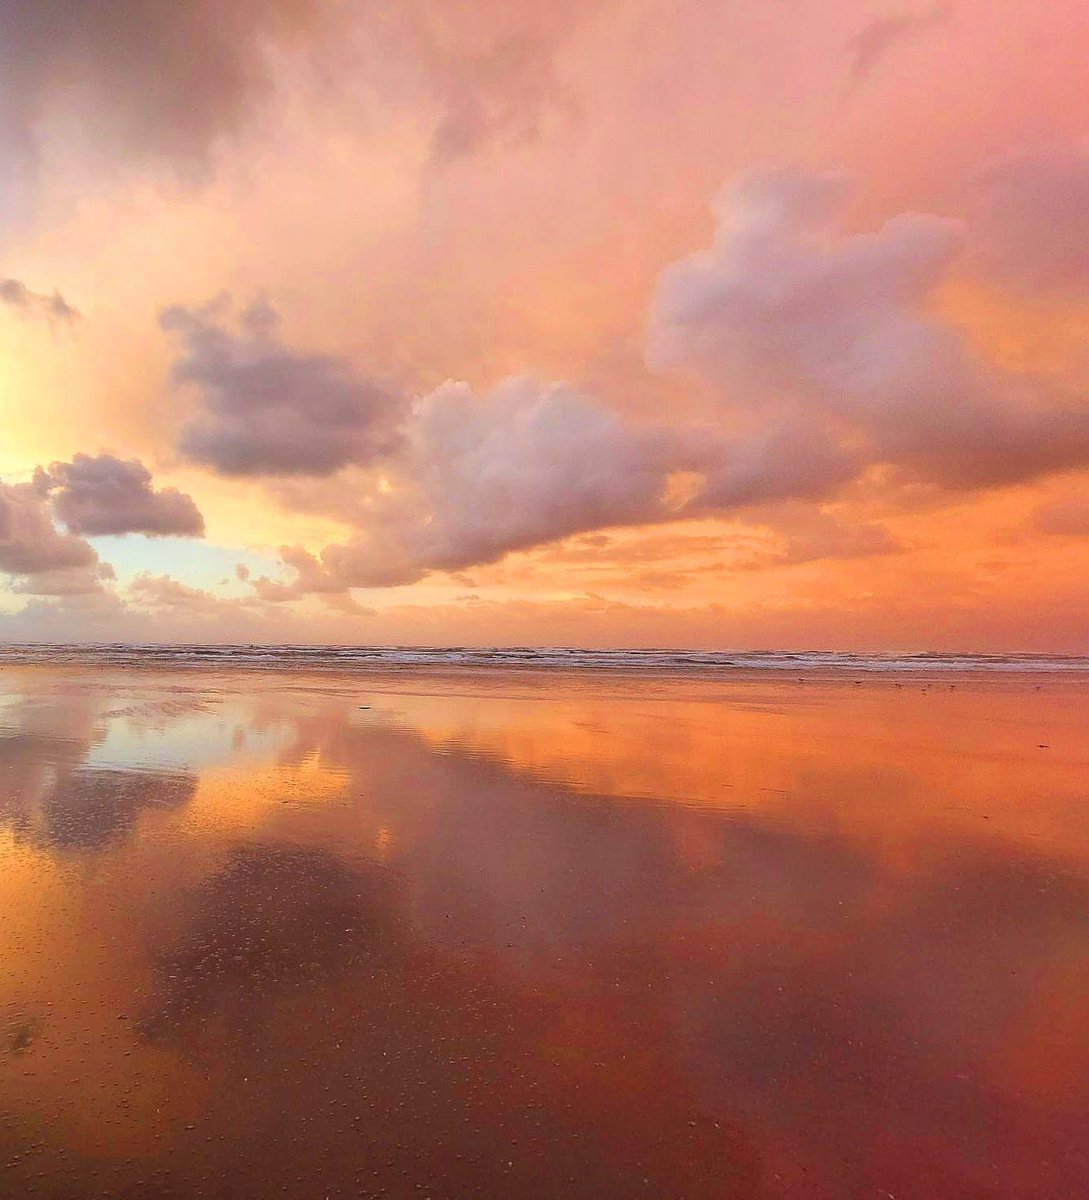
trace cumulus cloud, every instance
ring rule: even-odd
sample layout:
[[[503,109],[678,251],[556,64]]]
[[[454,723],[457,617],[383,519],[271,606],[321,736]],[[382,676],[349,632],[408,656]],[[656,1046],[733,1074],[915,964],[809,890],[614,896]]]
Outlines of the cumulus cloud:
[[[1089,287],[1089,144],[1052,146],[1019,153],[990,164],[974,175],[969,190],[972,238],[973,265],[1002,282],[1027,291],[1072,290],[1084,293]]]
[[[669,461],[668,435],[631,426],[620,414],[562,384],[543,384],[531,378],[511,379],[487,396],[477,397],[466,384],[448,384],[423,399],[415,408],[411,428],[410,473],[424,500],[427,524],[418,531],[419,554],[430,564],[453,569],[496,559],[509,551],[555,539],[583,529],[641,521],[658,508]]]
[[[92,536],[140,533],[152,536],[204,536],[204,520],[191,497],[173,488],[153,489],[151,472],[137,459],[125,461],[104,452],[94,456],[78,453],[71,462],[53,462],[48,469],[38,468],[33,481],[40,493],[51,497],[54,512],[71,533]]]
[[[882,61],[900,45],[921,36],[947,21],[953,13],[953,4],[940,1],[928,10],[880,16],[868,23],[848,40],[846,49],[850,57],[850,75],[852,83],[857,85],[870,75]]]
[[[175,378],[196,388],[202,408],[183,431],[182,449],[224,473],[278,475],[277,493],[288,505],[335,515],[355,528],[353,536],[316,554],[303,547],[283,548],[288,578],[251,580],[256,596],[272,603],[314,593],[341,604],[348,588],[409,584],[435,571],[454,573],[583,532],[796,504],[821,505],[871,469],[901,487],[962,490],[1009,484],[1089,463],[1089,406],[1046,379],[1014,373],[989,360],[935,310],[935,295],[962,261],[965,230],[960,221],[928,214],[902,213],[872,232],[842,232],[851,186],[846,176],[781,169],[746,174],[717,198],[714,243],[662,272],[650,316],[649,362],[656,369],[689,372],[709,398],[701,413],[672,424],[642,423],[566,384],[514,377],[482,396],[463,383],[448,383],[406,407],[358,377],[345,362],[297,353],[280,343],[267,305],[243,313],[238,333],[225,329],[221,312],[172,311],[165,323],[179,330],[187,348]],[[896,545],[882,526],[837,524],[826,518],[786,538],[788,561],[889,553]]]
[[[584,529],[654,520],[662,515],[670,460],[664,435],[632,427],[618,413],[562,384],[546,384],[528,377],[509,380],[482,398],[461,382],[445,385],[417,402],[406,425],[404,450],[391,466],[392,484],[374,488],[355,506],[361,532],[346,544],[328,547],[319,560],[296,548],[284,555],[303,592],[334,592],[346,586],[387,586],[411,582],[434,570],[456,570],[472,564],[494,562],[509,552],[560,538]],[[266,580],[259,587],[267,597],[289,598]]]
[[[46,500],[34,484],[6,484],[0,481],[0,571],[11,575],[31,577],[62,571],[93,570],[98,561],[97,553],[91,545],[80,537],[58,530],[54,524]]]
[[[22,281],[12,278],[0,278],[0,302],[24,315],[42,316],[49,320],[70,324],[78,320],[79,314],[56,290],[51,295],[33,291]]]
[[[48,469],[38,468],[31,483],[0,484],[0,573],[13,577],[8,589],[18,594],[65,598],[104,593],[103,585],[115,578],[112,566],[101,561],[86,536],[140,532],[155,535],[202,535],[203,521],[191,498],[173,489],[153,490],[150,473],[136,460],[124,461],[103,453],[94,457],[78,453],[70,463],[53,463]]]
[[[293,577],[290,584],[264,577],[253,582],[257,595],[268,601],[292,600],[304,594],[336,595],[351,587],[385,587],[411,583],[436,570],[452,573],[587,531],[738,512],[757,505],[827,496],[859,472],[860,464],[850,452],[807,430],[776,425],[749,438],[726,437],[712,425],[671,428],[636,425],[616,411],[566,385],[524,377],[509,380],[482,398],[464,384],[447,384],[416,403],[406,429],[407,448],[378,486],[345,499],[358,532],[345,543],[328,546],[318,557],[299,547],[284,547],[281,558]]]
[[[171,307],[162,314],[162,327],[177,338],[182,352],[172,371],[173,382],[192,396],[196,410],[182,427],[177,445],[185,457],[226,476],[324,476],[350,463],[367,465],[394,449],[400,402],[380,385],[356,374],[346,360],[290,350],[278,337],[276,311],[261,301],[241,312],[235,329],[230,328],[228,303],[223,299],[204,308]]]
[[[880,407],[898,375],[910,376],[918,358],[957,351],[942,327],[928,323],[919,310],[960,249],[960,227],[943,218],[912,214],[892,219],[876,234],[836,238],[831,229],[850,192],[849,179],[839,174],[812,175],[785,169],[750,173],[724,191],[714,205],[717,227],[713,245],[667,268],[660,277],[651,317],[650,362],[658,368],[691,367],[718,384],[725,403],[785,406],[793,397],[843,416]],[[915,380],[904,377],[900,391],[907,390]]]
[[[236,601],[226,601],[205,590],[189,586],[167,575],[154,575],[148,572],[142,572],[133,579],[127,590],[131,601],[139,607],[158,609],[181,610],[189,614],[215,614],[226,605],[238,604]]]
[[[0,0],[0,73],[6,82],[0,137],[10,153],[35,156],[43,130],[60,123],[84,129],[99,145],[109,145],[129,156],[201,160],[219,137],[237,130],[274,85],[272,50],[290,46],[314,31],[335,7],[324,0],[189,0],[184,3],[162,3],[158,0],[116,0],[91,6],[63,0]]]
[[[874,233],[842,234],[836,227],[850,192],[845,177],[779,170],[750,173],[725,191],[716,202],[717,229],[713,246],[669,267],[660,278],[651,316],[650,362],[661,368],[685,368],[713,384],[726,411],[754,411],[807,428],[875,463],[889,463],[952,488],[1011,483],[1089,460],[1089,410],[1080,396],[1065,394],[1045,380],[1010,373],[983,359],[956,329],[931,314],[934,294],[960,256],[964,230],[957,221],[914,212],[894,217]]]

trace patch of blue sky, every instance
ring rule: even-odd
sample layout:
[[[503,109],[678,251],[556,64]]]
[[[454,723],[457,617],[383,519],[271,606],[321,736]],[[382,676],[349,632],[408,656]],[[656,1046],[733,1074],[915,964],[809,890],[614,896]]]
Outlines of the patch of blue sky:
[[[237,579],[235,568],[240,563],[249,568],[252,577],[267,575],[277,579],[282,573],[279,561],[270,555],[236,547],[222,546],[196,539],[176,538],[150,538],[139,535],[90,538],[102,560],[114,566],[119,586],[126,586],[137,574],[168,575],[186,585],[224,594],[247,591],[247,586]],[[228,581],[228,588],[221,587],[223,579]]]

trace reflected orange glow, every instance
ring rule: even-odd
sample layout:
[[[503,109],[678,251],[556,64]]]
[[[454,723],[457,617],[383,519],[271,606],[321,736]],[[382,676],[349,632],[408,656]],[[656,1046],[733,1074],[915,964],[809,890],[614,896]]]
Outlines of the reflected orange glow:
[[[706,678],[567,675],[216,675],[21,668],[5,672],[0,739],[0,1031],[16,1068],[0,1079],[0,1143],[19,1181],[40,1161],[65,1199],[96,1178],[114,1195],[153,1175],[188,1196],[214,1183],[241,1197],[352,1187],[362,1177],[394,1192],[421,1173],[443,1194],[605,1195],[670,1194],[764,1198],[860,1195],[883,1179],[895,1194],[949,1200],[1022,1196],[1029,1185],[1073,1196],[1086,1180],[1075,1151],[1089,1106],[1083,1083],[1089,1038],[1080,1020],[1089,968],[1089,827],[1084,806],[1086,691],[1055,677]]]

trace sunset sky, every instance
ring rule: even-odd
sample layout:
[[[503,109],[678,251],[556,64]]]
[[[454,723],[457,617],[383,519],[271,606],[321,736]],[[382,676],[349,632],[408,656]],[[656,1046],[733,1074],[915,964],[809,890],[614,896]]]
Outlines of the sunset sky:
[[[0,573],[0,640],[508,644],[1089,652],[1089,7],[1084,0],[239,0],[0,1]]]

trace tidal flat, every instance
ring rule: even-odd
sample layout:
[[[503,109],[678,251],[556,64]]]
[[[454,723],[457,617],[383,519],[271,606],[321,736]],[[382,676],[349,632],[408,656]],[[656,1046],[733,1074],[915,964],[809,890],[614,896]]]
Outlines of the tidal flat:
[[[333,671],[125,668],[26,664],[0,670],[0,1196],[52,1198],[488,1197],[851,1200],[1085,1200],[1089,1176],[1089,682],[1045,673],[661,675],[550,671]]]

